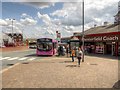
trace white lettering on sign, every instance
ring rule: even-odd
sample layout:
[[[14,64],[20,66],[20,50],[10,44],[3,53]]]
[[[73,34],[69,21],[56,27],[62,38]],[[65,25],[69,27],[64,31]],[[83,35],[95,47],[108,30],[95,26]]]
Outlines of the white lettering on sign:
[[[106,41],[112,41],[120,39],[116,36],[112,37],[110,37],[104,36],[103,39],[104,41],[108,40]]]
[[[93,41],[95,39],[93,38],[86,38],[83,40],[88,41]]]
[[[102,39],[102,37],[96,37],[95,36],[94,41],[101,41]]]
[[[99,37],[87,38],[83,39],[86,41],[115,41],[119,40],[119,37],[117,36],[102,36],[104,37]]]

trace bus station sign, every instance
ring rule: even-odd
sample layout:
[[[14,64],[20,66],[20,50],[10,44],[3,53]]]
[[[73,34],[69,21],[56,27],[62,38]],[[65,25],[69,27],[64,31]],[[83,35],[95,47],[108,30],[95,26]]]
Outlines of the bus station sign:
[[[120,36],[118,35],[114,35],[110,36],[106,35],[107,36],[97,36],[93,37],[95,36],[89,37],[86,36],[84,39],[86,41],[90,41],[90,42],[94,41],[95,42],[100,41],[104,41],[102,42],[107,41],[119,41],[120,40]]]

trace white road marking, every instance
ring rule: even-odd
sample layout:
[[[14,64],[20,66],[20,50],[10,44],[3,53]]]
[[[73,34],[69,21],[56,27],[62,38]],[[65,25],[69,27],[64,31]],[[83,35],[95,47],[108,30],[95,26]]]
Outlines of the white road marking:
[[[0,73],[5,73],[3,72],[7,71],[12,68],[20,64],[21,63],[16,63],[16,64],[10,67],[4,69],[0,71]]]
[[[6,59],[9,60],[14,60],[20,58],[18,57],[13,57],[15,58]]]
[[[28,58],[29,57],[26,57],[18,59],[19,60],[24,60]]]
[[[37,59],[33,57],[32,58],[24,57],[19,58],[21,57],[0,57],[0,60],[23,60],[28,59],[26,60],[30,61]]]
[[[31,58],[29,59],[27,60],[29,61],[31,61],[37,58]]]
[[[9,59],[11,57],[3,57],[5,58],[0,58],[0,60]]]
[[[24,52],[29,51],[33,51],[33,49],[29,50],[31,49],[27,50],[16,51],[6,52],[3,52],[3,54],[5,53],[9,54],[8,53],[14,52],[12,53],[19,52]]]

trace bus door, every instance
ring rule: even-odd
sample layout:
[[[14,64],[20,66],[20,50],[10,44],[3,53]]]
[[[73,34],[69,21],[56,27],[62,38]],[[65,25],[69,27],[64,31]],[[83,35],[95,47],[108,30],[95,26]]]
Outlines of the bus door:
[[[56,42],[53,42],[53,54],[57,53],[56,52],[57,44]]]

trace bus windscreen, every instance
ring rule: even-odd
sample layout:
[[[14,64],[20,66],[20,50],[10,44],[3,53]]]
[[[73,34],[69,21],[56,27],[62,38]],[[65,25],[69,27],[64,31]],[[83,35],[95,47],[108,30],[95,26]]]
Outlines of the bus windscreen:
[[[38,50],[43,51],[48,51],[52,49],[52,44],[53,46],[52,42],[47,42],[43,41],[45,42],[39,42],[37,45]]]
[[[40,38],[42,39],[37,39],[38,44],[40,42],[52,42],[52,39],[44,38]]]

